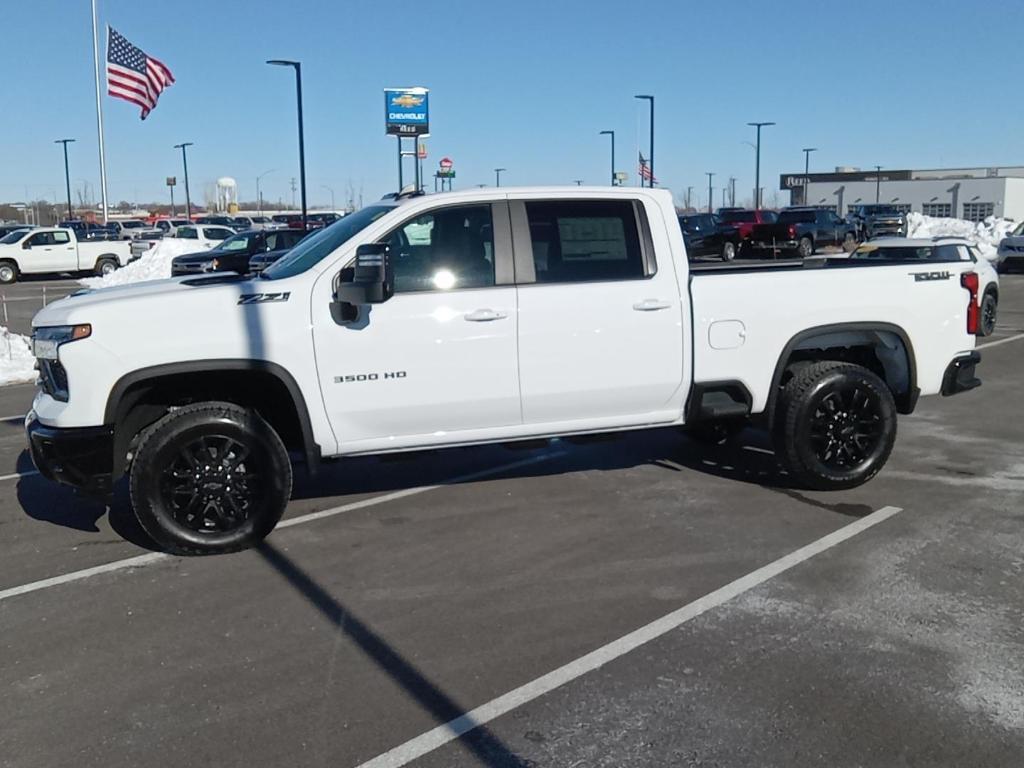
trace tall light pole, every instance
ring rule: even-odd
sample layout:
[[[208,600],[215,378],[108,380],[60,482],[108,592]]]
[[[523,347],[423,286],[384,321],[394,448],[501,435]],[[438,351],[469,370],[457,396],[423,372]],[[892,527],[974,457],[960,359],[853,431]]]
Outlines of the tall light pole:
[[[615,130],[604,130],[599,132],[599,135],[609,135],[611,142],[611,185],[616,186],[615,169]]]
[[[709,192],[708,203],[708,214],[712,213],[713,202],[712,185],[712,179],[715,174],[714,172],[705,172],[708,177],[708,188]]]
[[[335,194],[333,188],[327,185],[321,185],[321,187],[330,191],[331,197],[331,206],[332,212],[335,208]]]
[[[759,210],[761,207],[760,167],[760,155],[761,133],[762,127],[775,125],[775,122],[747,122],[748,126],[756,127],[757,134],[755,151],[756,155],[755,164],[755,209]]]
[[[686,201],[686,205],[687,209],[691,208],[691,202],[692,196],[693,186],[688,186],[687,188]]]
[[[181,149],[182,153],[184,175],[184,179],[186,199],[186,218],[191,220],[191,214],[190,197],[188,171],[186,148],[193,145],[193,142],[185,142],[174,146],[175,149]]]
[[[500,174],[508,169],[502,168],[495,168],[496,180],[496,187],[500,187]]]
[[[735,187],[736,177],[729,177],[729,206],[736,206],[735,199]]]
[[[256,178],[257,204],[258,214],[262,217],[262,196],[260,186],[260,180],[265,176],[277,169],[271,169],[259,174]]]
[[[66,184],[68,211],[68,220],[74,219],[71,193],[69,169],[67,144],[75,142],[75,139],[69,138],[65,139],[55,140],[55,143],[59,143],[63,144]]]
[[[876,204],[880,202],[880,172],[883,167],[879,165],[875,165],[876,173]]]
[[[302,230],[307,230],[307,207],[306,184],[304,152],[303,110],[302,101],[301,74],[301,65],[299,61],[281,60],[269,60],[265,63],[270,65],[294,67],[296,81],[297,108],[298,118],[299,152],[301,198],[302,214]]]
[[[803,203],[805,206],[808,202],[809,168],[809,159],[810,153],[817,151],[817,148],[803,148],[802,150],[805,155],[805,173],[803,189]]]
[[[637,100],[645,100],[649,102],[649,121],[650,125],[649,142],[649,162],[650,178],[648,186],[653,187],[655,177],[654,166],[654,139],[655,131],[654,126],[655,122],[654,113],[654,102],[655,100],[653,95],[634,95]]]

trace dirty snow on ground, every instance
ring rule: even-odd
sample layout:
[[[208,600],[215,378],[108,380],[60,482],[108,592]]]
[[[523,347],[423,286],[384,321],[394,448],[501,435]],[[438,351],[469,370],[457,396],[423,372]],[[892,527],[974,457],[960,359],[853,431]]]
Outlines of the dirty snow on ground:
[[[170,238],[159,241],[137,260],[103,277],[84,278],[78,282],[90,288],[101,288],[124,285],[139,282],[167,278],[171,277],[171,263],[174,257],[203,250],[194,240],[182,240]]]
[[[1015,223],[1009,220],[995,217],[988,217],[983,222],[977,223],[959,219],[930,217],[916,212],[907,213],[908,229],[908,238],[930,238],[938,236],[951,236],[965,238],[976,245],[981,255],[991,261],[995,260],[999,242],[1014,228]]]
[[[6,328],[0,325],[0,385],[4,385],[28,382],[34,382],[38,376],[34,367],[36,362],[32,352],[29,338],[23,335],[11,332]]]

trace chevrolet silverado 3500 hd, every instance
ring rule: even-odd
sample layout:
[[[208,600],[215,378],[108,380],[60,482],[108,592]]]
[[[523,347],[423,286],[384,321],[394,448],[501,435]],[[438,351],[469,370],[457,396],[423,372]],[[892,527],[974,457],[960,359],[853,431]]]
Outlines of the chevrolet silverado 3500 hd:
[[[34,318],[34,345],[42,381],[26,424],[33,460],[46,477],[104,495],[125,473],[138,521],[162,548],[179,553],[223,552],[251,546],[272,531],[290,498],[293,459],[313,470],[326,458],[656,427],[759,423],[773,433],[779,461],[797,483],[816,489],[842,489],[866,482],[884,466],[895,441],[897,413],[912,413],[919,395],[951,394],[976,387],[977,280],[971,262],[871,264],[846,259],[691,272],[670,192],[661,190],[575,187],[473,190],[376,202],[307,238],[258,278],[219,273],[91,291],[50,304]]]

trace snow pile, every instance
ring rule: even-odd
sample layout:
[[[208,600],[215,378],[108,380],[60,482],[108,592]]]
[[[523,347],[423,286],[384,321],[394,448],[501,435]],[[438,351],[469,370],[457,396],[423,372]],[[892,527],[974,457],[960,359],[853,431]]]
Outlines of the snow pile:
[[[11,332],[6,328],[0,325],[0,385],[30,382],[34,382],[38,376],[34,367],[36,362],[32,352],[29,338],[23,335]]]
[[[939,218],[931,217],[915,212],[907,213],[908,229],[908,238],[929,238],[941,236],[961,237],[973,243],[978,249],[981,255],[991,261],[995,260],[999,242],[1013,230],[1015,223],[1009,220],[993,217],[986,218],[984,222],[976,223],[954,218]]]
[[[170,238],[158,241],[137,260],[103,277],[84,278],[79,281],[82,285],[97,289],[171,277],[171,263],[174,257],[203,250],[195,240],[182,240]]]

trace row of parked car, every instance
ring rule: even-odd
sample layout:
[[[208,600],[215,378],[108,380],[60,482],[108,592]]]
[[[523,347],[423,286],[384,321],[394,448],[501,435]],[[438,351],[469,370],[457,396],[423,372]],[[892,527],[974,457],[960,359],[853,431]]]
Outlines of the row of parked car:
[[[299,229],[286,228],[275,230],[250,230],[234,234],[205,249],[175,257],[172,262],[172,276],[192,275],[198,273],[231,271],[243,274],[258,274],[285,254],[309,233]],[[207,241],[203,243],[197,247],[207,246]],[[207,228],[193,227],[198,230]]]
[[[845,219],[826,208],[806,207],[790,207],[779,212],[738,208],[720,208],[717,213],[682,214],[680,221],[690,257],[717,257],[728,262],[738,256],[751,257],[786,253],[805,258],[811,256],[817,249],[829,246],[841,247],[848,251],[860,242],[883,236],[905,236],[907,232],[906,216],[891,205],[865,205],[855,207]]]

